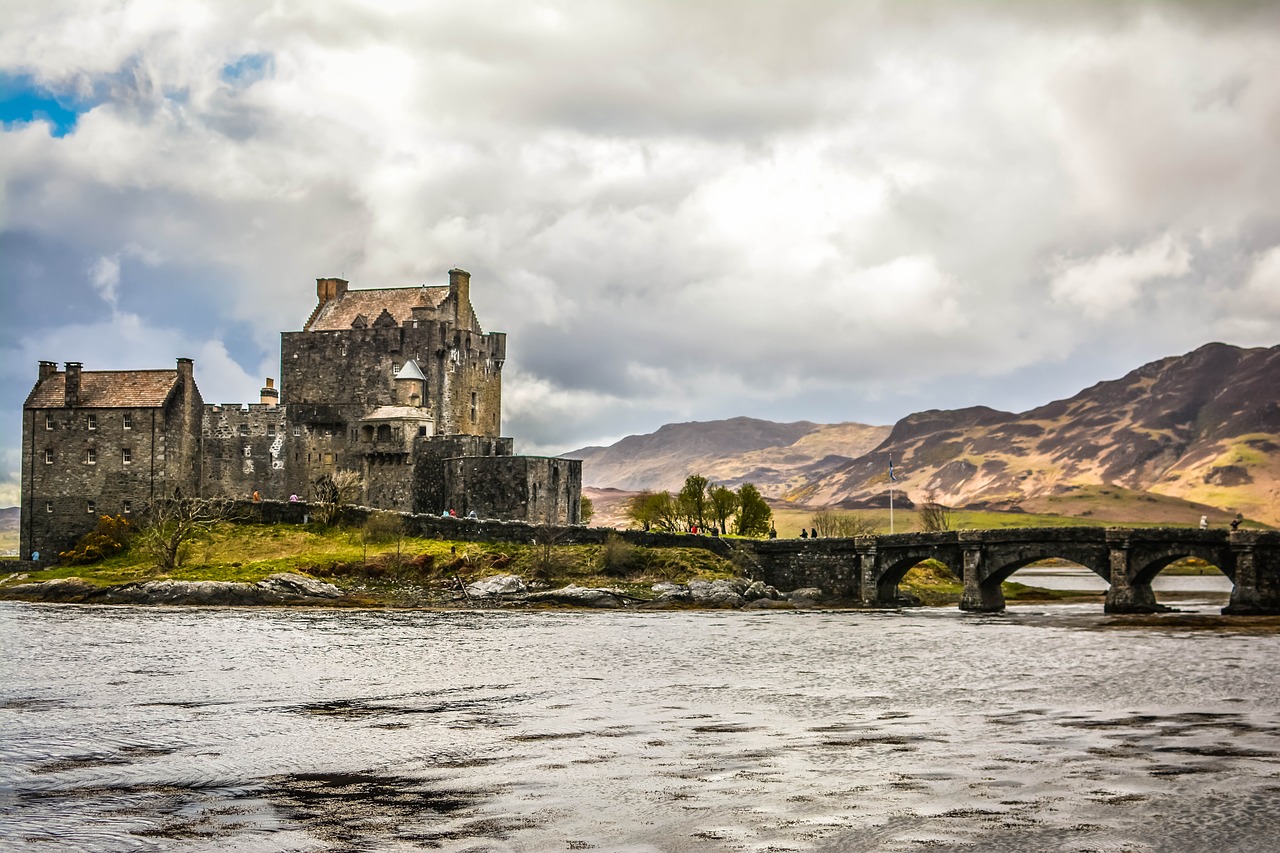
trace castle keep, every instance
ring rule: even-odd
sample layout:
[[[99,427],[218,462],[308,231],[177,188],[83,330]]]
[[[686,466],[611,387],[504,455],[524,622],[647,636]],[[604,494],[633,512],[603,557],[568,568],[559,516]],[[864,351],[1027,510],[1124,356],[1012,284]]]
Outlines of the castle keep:
[[[245,498],[256,492],[265,500],[307,499],[317,478],[344,469],[363,475],[363,505],[405,512],[475,514],[479,517],[572,525],[580,521],[581,464],[578,460],[513,456],[513,439],[501,436],[501,373],[506,355],[506,334],[482,331],[469,299],[470,273],[454,268],[447,285],[353,291],[342,278],[317,279],[317,304],[301,331],[281,333],[281,389],[268,379],[257,404],[205,404],[195,383],[193,362],[178,358],[176,370],[85,371],[79,363],[40,362],[38,381],[24,404],[21,552],[50,559],[95,525],[99,516],[141,512],[151,500],[174,495]]]

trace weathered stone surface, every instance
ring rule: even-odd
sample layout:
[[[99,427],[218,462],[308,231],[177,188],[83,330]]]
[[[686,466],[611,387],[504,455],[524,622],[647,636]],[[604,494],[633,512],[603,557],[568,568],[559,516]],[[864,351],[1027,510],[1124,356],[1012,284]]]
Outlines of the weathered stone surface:
[[[742,578],[720,579],[712,582],[702,581],[692,581],[687,585],[694,601],[701,606],[714,607],[740,607],[747,602],[742,593],[749,587],[749,582]]]
[[[787,594],[786,599],[794,606],[800,608],[816,606],[825,596],[821,589],[814,587],[806,587],[794,590]]]
[[[473,598],[491,598],[524,593],[528,588],[524,581],[517,576],[508,574],[490,577],[469,584],[466,588],[467,595]]]
[[[691,602],[693,598],[687,586],[678,584],[662,582],[651,586],[655,596],[655,601],[664,602]]]
[[[191,581],[161,580],[102,587],[77,577],[16,586],[4,590],[4,597],[24,600],[75,603],[223,606],[248,606],[328,603],[344,597],[344,593],[336,586],[292,573],[278,573],[255,584],[215,581]]]
[[[276,573],[257,583],[257,587],[264,590],[285,595],[293,595],[318,598],[339,598],[345,593],[334,585],[295,573]]]
[[[790,601],[767,598],[760,598],[748,602],[744,604],[742,609],[746,610],[765,609],[795,609],[796,605]]]
[[[570,584],[560,589],[537,592],[526,595],[524,600],[533,603],[551,603],[600,608],[616,608],[625,606],[626,600],[624,594],[617,590],[598,588],[585,588]]]

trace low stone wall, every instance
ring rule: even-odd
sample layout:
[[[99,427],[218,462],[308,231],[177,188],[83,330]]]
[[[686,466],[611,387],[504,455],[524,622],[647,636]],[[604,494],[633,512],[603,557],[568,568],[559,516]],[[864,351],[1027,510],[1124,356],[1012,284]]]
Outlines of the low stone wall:
[[[536,526],[525,522],[449,517],[423,514],[398,513],[404,521],[407,536],[474,542],[500,542],[530,544],[550,536],[559,545],[601,545],[613,534],[636,546],[652,548],[701,548],[726,557],[733,551],[729,541],[711,536],[578,526]],[[249,523],[288,524],[305,524],[315,509],[305,502],[262,501],[257,502],[238,502],[238,520]],[[343,510],[341,523],[358,527],[380,510],[364,507],[348,507]]]

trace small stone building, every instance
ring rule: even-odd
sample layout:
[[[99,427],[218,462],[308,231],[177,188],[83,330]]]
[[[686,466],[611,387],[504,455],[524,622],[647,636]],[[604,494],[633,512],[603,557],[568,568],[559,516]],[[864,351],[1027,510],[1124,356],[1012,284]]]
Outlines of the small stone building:
[[[175,370],[84,371],[79,362],[68,362],[60,372],[54,362],[40,362],[38,381],[24,404],[23,423],[20,546],[24,558],[38,550],[42,560],[55,558],[57,550],[66,550],[103,515],[130,515],[141,510],[154,498],[180,493],[199,495],[200,438],[203,403],[194,379],[192,360],[179,357]]]
[[[513,456],[513,439],[501,437],[501,374],[506,355],[506,334],[482,331],[469,298],[470,274],[451,269],[448,285],[351,291],[347,280],[317,279],[317,304],[301,331],[282,333],[280,390],[268,378],[257,403],[204,404],[194,382],[192,361],[179,358],[177,371],[108,371],[87,373],[71,362],[64,373],[46,361],[24,411],[22,553],[64,551],[103,514],[139,511],[150,500],[180,488],[184,494],[284,500],[309,498],[316,478],[342,470],[358,471],[364,481],[363,505],[416,513],[475,512],[482,517],[556,524],[580,522],[581,462],[573,460]],[[143,445],[123,423],[127,411],[130,424],[158,424],[155,440]],[[95,459],[69,473],[68,454]],[[55,462],[43,463],[45,449]]]

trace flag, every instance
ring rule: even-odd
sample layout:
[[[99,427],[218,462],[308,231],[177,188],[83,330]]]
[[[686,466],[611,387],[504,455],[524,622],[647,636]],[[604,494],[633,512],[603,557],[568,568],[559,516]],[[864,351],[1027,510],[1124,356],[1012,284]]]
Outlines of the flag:
[[[889,459],[889,478],[891,482],[897,482],[897,478],[894,472],[893,464],[892,460],[892,456],[890,454]]]

